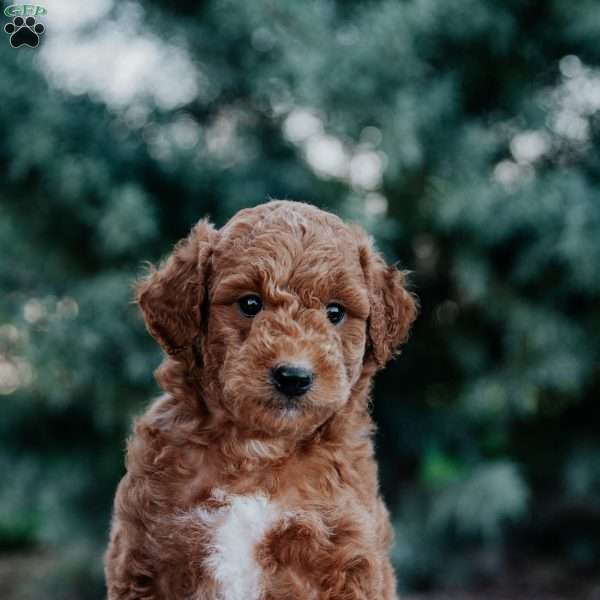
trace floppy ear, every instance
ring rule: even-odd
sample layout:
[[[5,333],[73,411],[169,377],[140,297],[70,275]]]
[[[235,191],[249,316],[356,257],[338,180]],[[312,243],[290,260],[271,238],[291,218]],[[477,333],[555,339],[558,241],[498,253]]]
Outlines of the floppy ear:
[[[191,347],[200,333],[201,308],[206,292],[205,280],[207,276],[213,246],[218,233],[207,220],[202,220],[193,228],[188,237],[177,243],[172,253],[157,269],[153,268],[149,274],[137,284],[136,299],[142,311],[147,329],[168,355],[174,356]]]
[[[398,351],[402,343],[406,341],[411,325],[417,316],[418,306],[416,297],[405,289],[407,272],[398,270],[395,266],[388,266],[378,252],[374,249],[372,241],[363,232],[361,236],[362,242],[359,247],[360,259],[367,284],[370,304],[370,312],[367,325],[368,345],[365,360],[374,362],[377,368],[382,368]]]

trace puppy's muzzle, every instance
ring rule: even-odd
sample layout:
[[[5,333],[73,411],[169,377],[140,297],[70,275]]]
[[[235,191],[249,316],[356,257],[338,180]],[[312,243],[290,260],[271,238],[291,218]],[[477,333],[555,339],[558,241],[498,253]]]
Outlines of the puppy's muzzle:
[[[309,369],[303,367],[285,364],[277,366],[271,370],[271,380],[275,388],[287,397],[300,397],[310,390],[312,386],[314,377],[313,372]]]

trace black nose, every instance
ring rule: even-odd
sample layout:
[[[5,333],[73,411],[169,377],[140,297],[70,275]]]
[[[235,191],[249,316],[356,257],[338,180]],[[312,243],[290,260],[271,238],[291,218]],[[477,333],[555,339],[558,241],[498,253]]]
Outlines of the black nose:
[[[290,365],[281,365],[272,369],[271,374],[272,381],[275,387],[286,396],[291,397],[295,397],[303,395],[311,388],[313,380],[313,375],[312,371],[306,368]]]

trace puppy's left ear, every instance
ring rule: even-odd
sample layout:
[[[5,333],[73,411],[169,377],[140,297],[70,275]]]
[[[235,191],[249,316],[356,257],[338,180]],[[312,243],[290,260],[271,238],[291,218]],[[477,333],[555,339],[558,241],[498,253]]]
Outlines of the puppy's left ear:
[[[395,266],[388,266],[382,257],[375,249],[372,240],[360,230],[359,255],[368,288],[370,304],[370,313],[367,327],[368,343],[365,361],[373,361],[377,368],[382,368],[399,350],[402,343],[406,341],[411,326],[417,315],[418,305],[417,298],[406,289],[407,272],[398,270]]]
[[[169,257],[157,269],[153,268],[151,272],[137,284],[136,299],[142,311],[147,329],[168,355],[175,356],[186,350],[191,348],[200,333],[201,307],[206,295],[205,281],[207,277],[213,248],[218,233],[207,220],[202,220],[193,228],[188,237],[177,243]]]

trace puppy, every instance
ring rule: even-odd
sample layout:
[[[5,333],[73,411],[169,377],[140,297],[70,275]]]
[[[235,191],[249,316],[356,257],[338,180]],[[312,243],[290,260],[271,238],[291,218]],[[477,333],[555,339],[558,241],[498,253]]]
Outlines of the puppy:
[[[165,392],[136,423],[127,451],[127,471],[116,494],[110,542],[105,560],[109,600],[391,600],[397,597],[388,552],[392,537],[388,514],[380,497],[371,436],[374,428],[369,412],[369,391],[373,374],[389,360],[404,340],[416,315],[416,300],[405,290],[405,274],[385,264],[361,228],[345,225],[339,218],[306,204],[286,201],[275,201],[237,213],[219,232],[203,220],[178,244],[167,261],[138,284],[137,297],[148,330],[167,354],[155,377]]]

